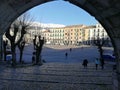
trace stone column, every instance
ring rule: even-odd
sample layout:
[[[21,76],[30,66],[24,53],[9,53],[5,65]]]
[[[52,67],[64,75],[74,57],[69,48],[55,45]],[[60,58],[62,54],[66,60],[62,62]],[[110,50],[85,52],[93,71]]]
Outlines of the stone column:
[[[118,72],[114,72],[113,75],[113,90],[120,90],[120,73]]]
[[[117,59],[117,63],[115,64],[117,64],[117,68],[113,75],[113,90],[120,90],[120,38],[116,38],[114,39],[115,43],[114,42],[115,45],[114,46],[116,58]]]
[[[2,44],[2,35],[0,35],[0,61],[1,61],[3,57],[3,53]]]

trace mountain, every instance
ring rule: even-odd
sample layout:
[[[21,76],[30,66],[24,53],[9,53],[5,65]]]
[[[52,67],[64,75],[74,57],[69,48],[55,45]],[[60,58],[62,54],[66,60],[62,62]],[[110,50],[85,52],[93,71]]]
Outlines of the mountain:
[[[65,25],[59,24],[47,23],[34,22],[33,23],[32,25],[34,26],[38,26],[39,28],[39,26],[43,28],[56,28],[61,27],[65,27]]]

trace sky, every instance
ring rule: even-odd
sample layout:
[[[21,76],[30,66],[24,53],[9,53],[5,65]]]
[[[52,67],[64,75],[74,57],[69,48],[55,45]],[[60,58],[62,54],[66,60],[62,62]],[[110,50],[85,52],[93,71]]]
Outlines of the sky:
[[[77,6],[74,5],[68,2],[64,1],[53,1],[51,2],[50,2],[43,4],[37,6],[29,10],[30,14],[34,17],[35,21],[42,23],[52,23],[56,24],[69,25],[76,25],[80,24],[91,25],[95,25],[97,22],[97,20],[85,11]]]

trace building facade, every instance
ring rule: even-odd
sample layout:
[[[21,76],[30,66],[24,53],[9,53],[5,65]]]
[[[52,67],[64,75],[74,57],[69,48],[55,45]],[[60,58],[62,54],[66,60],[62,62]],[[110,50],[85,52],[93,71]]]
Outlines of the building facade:
[[[30,29],[29,31],[31,40],[31,42],[34,37],[34,35],[40,35],[45,38],[46,42],[46,44],[50,44],[54,45],[58,44],[59,45],[79,45],[83,44],[88,45],[92,45],[94,44],[94,40],[99,39],[97,38],[102,39],[106,40],[104,39],[106,39],[110,41],[110,39],[108,35],[107,34],[107,33],[103,27],[98,23],[99,24],[89,26],[81,25],[73,25],[62,27],[56,28],[42,29],[39,27]]]
[[[64,29],[64,44],[67,45],[80,45],[78,44],[82,43],[82,39],[83,33],[82,28],[87,27],[84,25],[72,25],[70,26],[66,26]]]
[[[51,35],[50,34],[51,40],[50,39],[51,44],[54,44],[52,45],[58,44],[59,45],[64,44],[64,27],[60,27],[62,28],[52,28],[50,29]]]
[[[103,27],[98,23],[99,24],[89,26],[81,25],[72,25],[63,27],[51,28],[43,28],[40,26],[33,26],[29,27],[28,31],[27,29],[27,35],[26,33],[25,38],[28,43],[32,43],[35,36],[35,35],[39,36],[39,34],[42,38],[43,36],[46,42],[46,44],[59,45],[83,45],[81,44],[90,45],[94,45],[94,40],[99,39],[97,38],[104,40],[108,41],[107,42],[107,45],[109,41],[110,43],[110,39],[108,35],[107,34],[107,33]]]

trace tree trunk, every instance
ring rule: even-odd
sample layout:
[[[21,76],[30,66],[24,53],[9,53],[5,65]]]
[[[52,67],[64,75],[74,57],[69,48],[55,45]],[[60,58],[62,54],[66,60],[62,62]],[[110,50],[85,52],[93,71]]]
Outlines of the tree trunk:
[[[6,61],[6,46],[5,45],[3,46],[4,50],[4,61]]]
[[[39,60],[40,64],[42,64],[41,57],[42,46],[41,45],[39,52]]]
[[[37,51],[36,49],[36,64],[40,63],[39,62],[39,54],[40,54],[38,49]]]
[[[22,63],[22,62],[23,50],[20,50],[20,55],[19,62]]]
[[[16,65],[16,55],[15,48],[16,48],[14,44],[11,44],[12,57],[12,65],[11,63],[12,67],[15,67]]]

